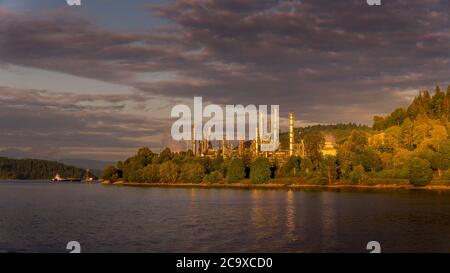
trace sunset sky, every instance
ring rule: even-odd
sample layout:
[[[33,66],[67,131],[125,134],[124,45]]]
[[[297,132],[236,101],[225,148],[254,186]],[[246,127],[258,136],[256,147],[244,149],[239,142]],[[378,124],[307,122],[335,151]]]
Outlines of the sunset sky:
[[[284,127],[288,112],[295,112],[297,126],[321,123],[353,122],[371,125],[373,115],[387,113],[399,106],[406,106],[421,89],[432,90],[437,83],[445,89],[450,82],[450,0],[384,0],[382,7],[369,7],[364,0],[182,0],[174,1],[129,0],[82,0],[82,7],[68,7],[65,0],[0,0],[0,155],[49,159],[70,158],[86,158],[112,161],[121,160],[133,154],[138,147],[147,146],[156,151],[165,146],[173,146],[170,135],[170,110],[175,104],[192,102],[194,96],[203,96],[204,101],[217,104],[279,104]]]

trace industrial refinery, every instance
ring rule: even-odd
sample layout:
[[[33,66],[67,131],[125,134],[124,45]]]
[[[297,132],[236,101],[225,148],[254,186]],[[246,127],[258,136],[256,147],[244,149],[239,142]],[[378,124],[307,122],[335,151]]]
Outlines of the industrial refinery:
[[[193,138],[187,146],[187,150],[192,150],[195,156],[214,158],[220,156],[224,158],[242,157],[246,155],[253,157],[266,157],[272,160],[281,162],[287,160],[289,157],[294,156],[305,157],[305,145],[299,134],[296,136],[294,128],[294,113],[289,113],[289,132],[288,130],[289,141],[287,149],[282,149],[281,146],[276,150],[272,152],[262,151],[260,145],[272,143],[272,139],[263,139],[260,134],[259,125],[256,129],[256,135],[253,140],[227,141],[229,140],[212,141],[210,137],[211,133],[205,134],[202,140],[197,140],[195,136],[195,127],[192,128],[192,134]],[[327,140],[322,151],[323,155],[336,155],[336,150],[332,141]]]

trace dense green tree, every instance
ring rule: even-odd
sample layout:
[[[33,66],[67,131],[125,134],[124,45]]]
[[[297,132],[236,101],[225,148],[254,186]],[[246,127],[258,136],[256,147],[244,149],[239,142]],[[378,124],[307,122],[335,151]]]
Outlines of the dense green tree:
[[[168,148],[166,148],[160,153],[158,162],[161,163],[172,160],[172,159],[174,156],[174,155],[170,149]]]
[[[431,102],[432,112],[433,118],[437,119],[441,118],[444,112],[443,108],[444,98],[445,100],[445,95],[441,90],[439,86],[436,86],[435,93],[436,94],[432,97]]]
[[[141,182],[143,181],[142,176],[142,169],[145,167],[142,165],[142,161],[138,158],[133,157],[133,158],[128,159],[124,162],[123,169],[123,176],[125,181],[130,182]]]
[[[219,171],[213,171],[205,176],[205,182],[211,183],[215,183],[223,181],[224,178],[222,173]]]
[[[345,148],[353,152],[359,152],[366,148],[368,145],[368,138],[366,133],[361,131],[353,130],[349,138],[346,143]]]
[[[350,178],[353,183],[360,183],[364,181],[366,177],[364,167],[361,165],[359,165],[355,167],[350,174]]]
[[[323,135],[319,133],[313,133],[311,134],[306,134],[304,138],[304,143],[307,159],[309,159],[313,165],[314,169],[315,170],[319,170],[320,166],[323,156],[321,151],[323,147],[325,141]]]
[[[302,161],[301,157],[295,156],[291,156],[286,163],[282,164],[277,170],[277,176],[280,177],[292,177],[299,176],[301,173],[300,169],[301,167],[301,161]]]
[[[178,181],[179,174],[180,170],[179,165],[175,163],[170,161],[166,161],[160,165],[160,172],[159,179],[160,177],[160,182],[165,183],[174,183]]]
[[[414,145],[414,125],[410,118],[406,118],[401,127],[401,137],[400,135],[401,140],[401,144],[407,149],[412,150],[415,148]]]
[[[211,165],[210,172],[212,172],[216,171],[220,172],[223,177],[224,175],[226,170],[225,165],[225,163],[222,157],[220,155],[212,160],[211,161]]]
[[[393,112],[391,114],[387,120],[387,127],[396,126],[400,126],[403,122],[406,117],[407,119],[407,113],[405,109],[403,108],[398,108]]]
[[[432,113],[432,98],[430,94],[426,89],[425,91],[421,92],[423,93],[422,98],[423,96],[423,101],[422,101],[425,114],[425,115],[430,116]]]
[[[356,153],[353,154],[352,159],[352,165],[355,166],[359,165],[363,166],[365,171],[368,172],[373,171],[377,171],[381,170],[382,166],[382,163],[377,153],[374,151],[369,147],[365,147],[365,148]]]
[[[430,162],[424,159],[422,159],[418,157],[414,157],[409,163],[408,168],[408,176],[410,181],[413,185],[420,186],[424,186],[430,183],[430,182],[432,178],[432,171]]]
[[[446,140],[441,142],[433,148],[431,145],[427,148],[421,150],[419,156],[424,159],[430,162],[431,167],[437,174],[440,178],[442,175],[442,171],[449,169],[450,165],[450,140]]]
[[[446,121],[448,121],[450,116],[450,94],[447,90],[447,92],[443,100],[442,107],[442,118]]]
[[[65,165],[57,162],[41,160],[31,159],[12,159],[8,158],[0,157],[0,179],[52,179],[57,173],[63,177],[68,178],[79,179],[83,178],[85,174],[85,170],[78,168]]]
[[[438,154],[439,160],[440,158],[438,168],[441,170],[448,170],[450,167],[450,140],[446,140],[441,143],[437,152]]]
[[[156,156],[158,156],[149,149],[150,148],[145,147],[140,149],[139,149],[137,153],[134,157],[134,160],[138,162],[143,167],[144,167],[152,163],[153,158]]]
[[[154,153],[148,148],[145,147],[138,150],[134,156],[129,158],[122,164],[121,168],[123,172],[123,177],[125,181],[130,182],[144,182],[143,171],[145,167],[153,162],[156,157],[157,159],[157,154]]]
[[[205,175],[205,169],[203,165],[198,162],[188,162],[190,163],[186,163],[181,166],[180,179],[181,182],[185,182],[198,183],[202,182]]]
[[[114,182],[118,181],[121,177],[121,174],[119,169],[114,166],[109,166],[103,170],[102,173],[102,179],[106,181]]]
[[[337,178],[337,158],[334,156],[325,156],[321,166],[322,177],[326,177],[328,181],[328,184],[332,184]]]
[[[378,116],[374,116],[373,123],[373,129],[379,131],[386,129],[386,119],[384,117]]]
[[[255,161],[251,163],[250,170],[250,180],[254,183],[261,183],[269,181],[271,177],[271,165],[268,159],[266,158],[260,157],[255,160]]]
[[[241,159],[235,158],[230,161],[226,172],[226,178],[227,182],[237,182],[245,178],[246,173],[245,172],[245,165],[243,161]]]
[[[149,164],[143,169],[142,174],[142,180],[147,183],[154,183],[159,181],[160,171],[160,165],[158,164]]]
[[[312,163],[309,159],[303,159],[301,162],[300,170],[301,172],[301,176],[305,177],[307,176],[314,171],[314,167]]]

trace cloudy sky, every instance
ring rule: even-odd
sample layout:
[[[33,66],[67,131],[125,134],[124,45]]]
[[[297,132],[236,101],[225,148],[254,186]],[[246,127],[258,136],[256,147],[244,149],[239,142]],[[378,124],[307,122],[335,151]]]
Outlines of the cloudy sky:
[[[297,126],[319,123],[353,122],[371,124],[372,115],[388,113],[398,106],[406,105],[422,89],[432,89],[438,84],[446,88],[450,81],[450,0],[384,0],[382,7],[369,7],[364,0],[138,0],[82,0],[82,7],[68,7],[64,0],[0,0],[0,155],[46,158],[85,158],[107,160],[124,159],[141,146],[148,146],[157,151],[164,146],[176,147],[170,139],[170,110],[176,103],[191,103],[194,96],[203,96],[205,101],[218,104],[279,104],[283,118],[291,111],[295,113]]]

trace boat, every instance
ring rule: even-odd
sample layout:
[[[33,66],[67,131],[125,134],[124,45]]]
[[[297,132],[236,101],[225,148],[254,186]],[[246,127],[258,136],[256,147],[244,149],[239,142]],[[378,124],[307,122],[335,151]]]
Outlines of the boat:
[[[84,182],[94,182],[95,180],[95,179],[91,174],[89,169],[86,169],[86,173],[84,178]]]
[[[56,176],[52,179],[50,180],[53,182],[81,182],[81,179],[69,178],[64,178],[59,175],[60,174],[56,174]]]

